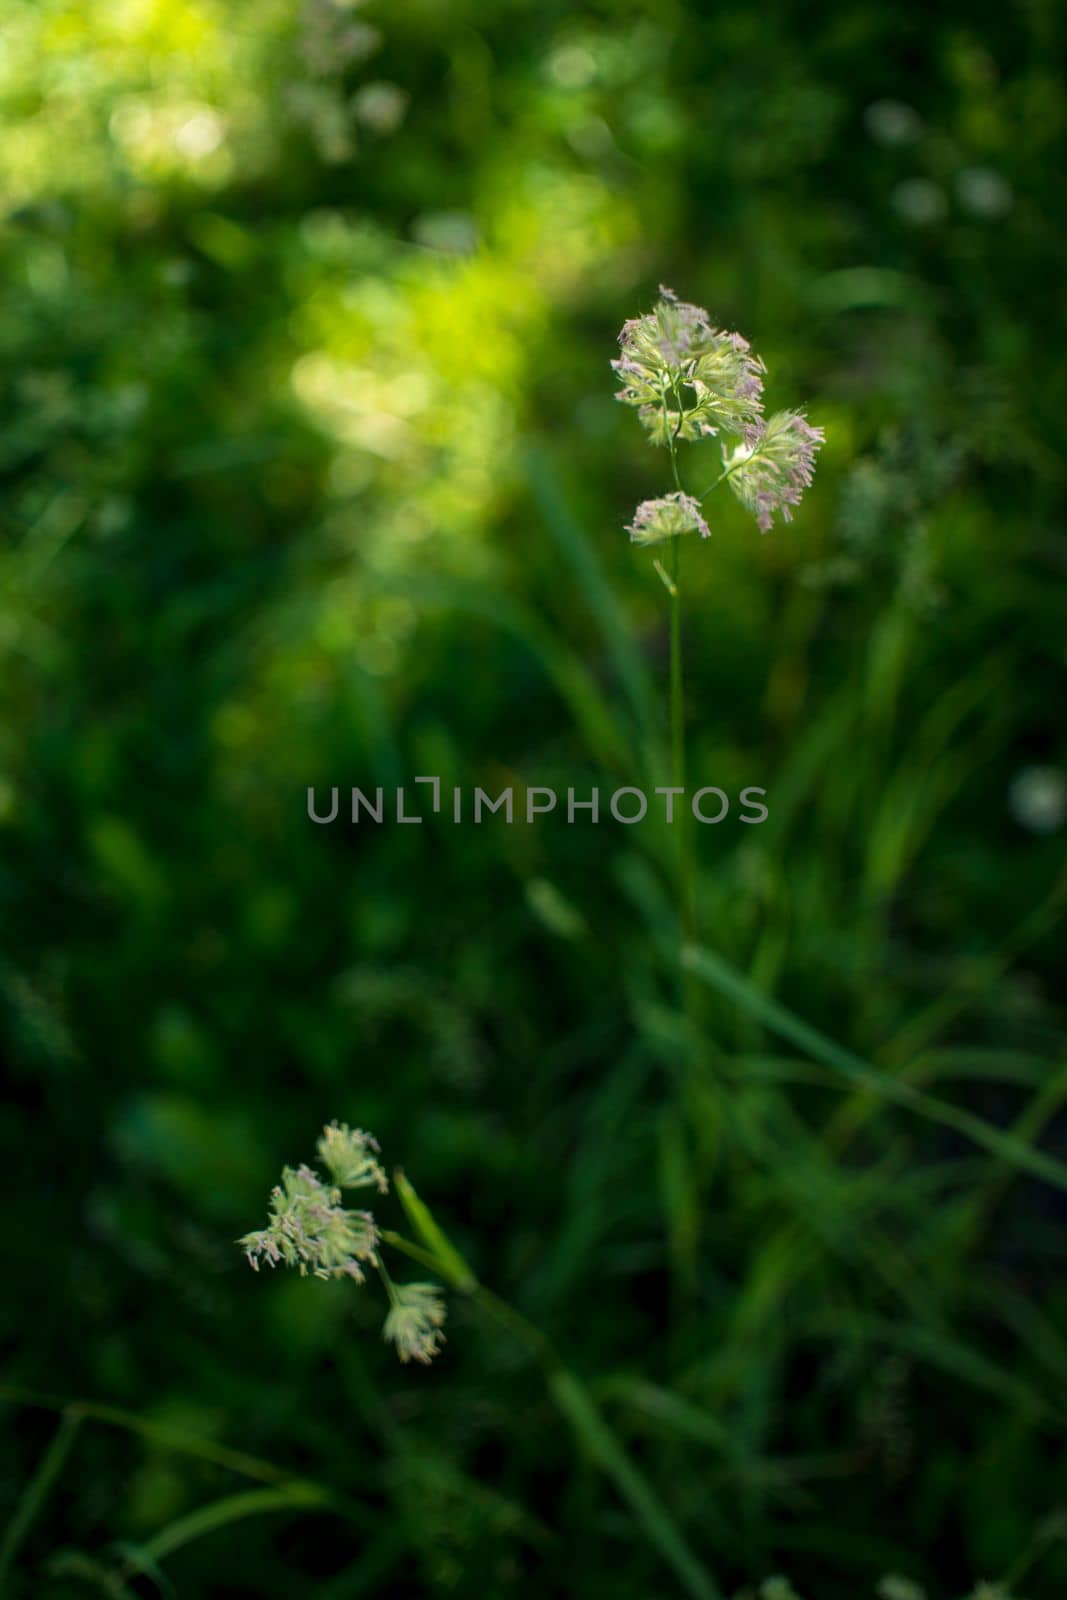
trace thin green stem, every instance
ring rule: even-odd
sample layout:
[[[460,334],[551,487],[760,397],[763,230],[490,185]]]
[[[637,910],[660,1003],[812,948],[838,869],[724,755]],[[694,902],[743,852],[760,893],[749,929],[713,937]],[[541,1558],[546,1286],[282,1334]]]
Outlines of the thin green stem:
[[[384,1285],[391,1307],[395,1309],[398,1304],[398,1298],[395,1286],[380,1254],[374,1256],[374,1265]]]
[[[24,1390],[16,1386],[1,1385],[0,1402],[75,1415],[84,1420],[124,1429],[164,1448],[202,1459],[244,1476],[264,1482],[286,1484],[293,1481],[290,1473],[274,1464],[153,1421],[117,1407],[86,1400],[75,1400]]]
[[[0,1592],[4,1587],[8,1573],[21,1545],[49,1495],[65,1463],[82,1420],[82,1412],[72,1408],[63,1413],[60,1423],[33,1477],[26,1488],[5,1533],[0,1550]]]
[[[382,1241],[401,1252],[444,1279],[452,1288],[462,1288],[443,1269],[442,1264],[436,1256],[391,1229],[382,1229],[381,1234]]]
[[[425,1250],[444,1267],[446,1280],[458,1289],[473,1288],[476,1282],[474,1274],[459,1252],[439,1227],[430,1211],[401,1170],[397,1169],[394,1175],[394,1189],[414,1230],[419,1237]]]
[[[680,555],[681,539],[677,536],[671,541],[670,640],[670,712],[672,767],[672,785],[684,791],[686,783],[684,684],[681,623]],[[678,821],[677,876],[678,909],[682,944],[694,943],[696,933],[688,809],[683,794]]]
[[[701,503],[717,486],[729,478],[735,470],[752,459],[758,452],[754,450],[749,453],[739,456],[724,467],[723,471],[696,497]]]
[[[667,591],[673,598],[677,593],[677,587],[671,577],[658,559],[653,559],[653,567]]]
[[[248,1490],[224,1497],[180,1517],[132,1551],[125,1563],[125,1575],[132,1576],[144,1571],[151,1577],[151,1568],[191,1542],[245,1517],[293,1510],[330,1512],[334,1510],[329,1498],[314,1491],[306,1484],[294,1483],[286,1487]]]
[[[681,623],[681,588],[679,580],[681,536],[671,539],[671,566],[667,586],[670,609],[670,720],[673,787],[684,791],[686,779],[684,681]],[[697,939],[690,820],[683,793],[679,819],[676,859],[678,916],[680,935],[679,950]],[[674,482],[678,493],[684,493],[677,457],[677,441],[684,419],[682,398],[676,383],[673,392],[678,418],[676,426],[670,429],[666,390],[663,395],[664,420]],[[694,1047],[694,998],[690,975],[680,965],[680,983],[683,1012],[685,1016],[690,1050]]]
[[[676,535],[670,542],[670,579],[664,586],[670,596],[670,767],[674,789],[685,789],[685,676],[681,662],[681,585],[677,578],[681,563],[681,537]],[[696,914],[693,902],[693,860],[689,846],[689,815],[683,794],[678,832],[677,869],[679,947],[696,942]],[[678,468],[678,437],[686,415],[676,381],[673,385],[673,401],[677,407],[678,420],[672,430],[665,386],[661,401],[664,409],[664,426],[675,488],[680,494],[684,493]],[[689,987],[688,976],[681,972],[681,996],[687,1020],[692,1021],[688,1003]]]
[[[665,428],[676,490],[683,493],[677,459],[677,443],[685,418],[682,400],[676,384],[674,388],[674,398],[677,409],[677,421],[672,430],[670,426],[670,419],[665,390],[662,401]]]

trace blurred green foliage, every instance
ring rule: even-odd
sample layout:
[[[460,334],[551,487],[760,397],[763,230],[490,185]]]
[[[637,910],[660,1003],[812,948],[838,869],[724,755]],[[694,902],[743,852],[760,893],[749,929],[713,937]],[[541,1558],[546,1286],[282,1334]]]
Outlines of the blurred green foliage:
[[[1067,1581],[1052,1515],[1066,1497],[1067,1327],[1063,1196],[923,1118],[857,1094],[765,1028],[761,1010],[710,988],[702,1001],[714,1086],[680,1092],[666,843],[653,826],[313,827],[306,786],[392,783],[428,771],[460,785],[632,783],[663,713],[664,591],[621,527],[661,477],[608,373],[617,328],[666,282],[751,338],[769,363],[771,406],[806,400],[829,442],[796,524],[761,539],[738,506],[718,505],[712,540],[686,551],[686,642],[693,777],[768,789],[769,822],[698,830],[702,938],[754,986],[865,1059],[1067,1160],[1062,940],[1064,464],[1064,15],[1048,0],[1010,8],[680,4],[433,0],[2,0],[0,558],[0,1045],[12,1090],[2,1114],[10,1192],[4,1330],[13,1390],[92,1402],[21,1545],[6,1591],[46,1599],[89,1592],[219,1596],[666,1595],[678,1592],[630,1516],[568,1434],[523,1350],[454,1304],[446,1351],[431,1371],[401,1369],[380,1342],[373,1291],[248,1273],[231,1240],[261,1222],[268,1185],[334,1115],[376,1131],[479,1271],[562,1348],[725,1593],[785,1570],[812,1600],[854,1600],[894,1571],[947,1600],[1034,1557],[1019,1594],[1056,1600]],[[16,1506],[57,1426],[47,1409],[12,1403],[0,1467],[3,1501]]]

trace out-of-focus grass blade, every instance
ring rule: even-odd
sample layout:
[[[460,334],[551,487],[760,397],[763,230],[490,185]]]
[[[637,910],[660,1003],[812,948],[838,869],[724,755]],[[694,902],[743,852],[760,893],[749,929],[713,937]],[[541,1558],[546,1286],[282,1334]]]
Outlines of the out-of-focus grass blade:
[[[377,1537],[367,1540],[358,1557],[331,1580],[316,1585],[316,1600],[359,1600],[363,1596],[373,1596],[390,1591],[386,1580],[392,1569],[403,1565],[410,1556],[404,1531],[388,1521]]]
[[[7,1575],[21,1545],[53,1487],[66,1461],[82,1419],[79,1413],[73,1409],[64,1413],[54,1435],[35,1473],[26,1487],[6,1530],[0,1549],[0,1594],[5,1588]]]
[[[1049,1124],[1058,1116],[1067,1100],[1067,1070],[1062,1064],[1033,1095],[1011,1127],[1011,1136],[1028,1146],[1037,1141]],[[988,1225],[989,1215],[997,1204],[1012,1175],[1002,1168],[998,1168],[986,1175],[986,1183],[974,1185],[967,1198],[968,1217],[964,1236],[975,1240],[982,1229]]]
[[[482,1286],[471,1285],[475,1303],[522,1342],[541,1365],[547,1389],[578,1440],[630,1508],[648,1541],[672,1568],[693,1600],[722,1600],[719,1589],[701,1562],[697,1559],[677,1525],[606,1422],[584,1383],[562,1363],[552,1344],[533,1324]]]
[[[970,1274],[966,1285],[968,1300],[979,1308],[983,1316],[991,1317],[1012,1329],[1022,1344],[1045,1368],[1052,1379],[1067,1397],[1067,1343],[1054,1323],[1025,1294],[1014,1289],[1003,1275],[994,1283],[985,1283],[976,1275]]]
[[[447,1237],[402,1171],[397,1170],[394,1175],[394,1187],[409,1221],[420,1239],[439,1264],[443,1273],[454,1287],[462,1291],[468,1291],[477,1287],[477,1279],[466,1262]]]
[[[292,1474],[273,1464],[172,1427],[117,1407],[91,1401],[66,1400],[10,1386],[0,1386],[0,1401],[74,1415],[83,1420],[98,1422],[130,1431],[167,1449],[197,1457],[250,1478],[279,1483],[292,1483]]]
[[[1024,1381],[953,1337],[943,1329],[933,1329],[899,1319],[891,1320],[861,1315],[850,1315],[844,1321],[830,1315],[814,1318],[815,1327],[835,1340],[850,1332],[862,1338],[900,1350],[966,1384],[1002,1398],[1014,1411],[1034,1418],[1055,1417],[1062,1422],[1067,1413]]]
[[[1060,920],[1067,897],[1067,871],[1053,883],[1048,894],[1019,924],[998,947],[965,967],[959,980],[943,992],[920,1013],[908,1021],[881,1052],[887,1059],[897,1060],[912,1057],[947,1027],[966,1006],[996,985],[1025,948],[1040,938]]]
[[[991,754],[989,735],[969,738],[961,755],[960,730],[966,719],[992,700],[1008,669],[1001,658],[995,656],[979,670],[953,685],[932,704],[912,734],[908,757],[885,779],[867,836],[865,877],[868,894],[876,900],[890,893],[912,862],[939,817],[976,768],[980,770]],[[886,691],[891,707],[895,703],[904,664],[899,657],[900,640],[895,632],[888,635],[892,688]]]
[[[402,583],[382,585],[381,589],[403,594],[409,600],[429,606],[435,605],[481,617],[507,632],[524,644],[538,661],[568,707],[591,752],[608,767],[622,768],[627,764],[631,741],[620,727],[616,715],[585,665],[531,612],[494,588],[470,581],[405,577]]]
[[[820,715],[804,730],[781,773],[775,777],[774,802],[767,820],[761,827],[761,843],[780,845],[788,836],[789,830],[801,808],[815,797],[849,736],[854,709],[847,697],[839,694],[837,698],[828,700]]]
[[[61,1550],[47,1560],[45,1570],[50,1578],[71,1578],[90,1585],[111,1600],[133,1600],[133,1593],[116,1573],[92,1556],[78,1550]]]
[[[612,1177],[628,1122],[633,1123],[638,1095],[647,1076],[649,1066],[644,1054],[635,1049],[609,1075],[591,1100],[583,1138],[570,1164],[563,1218],[544,1263],[529,1286],[530,1304],[549,1305],[560,1299],[587,1269],[613,1217],[612,1196],[623,1179]]]
[[[599,627],[642,734],[646,737],[652,736],[658,725],[655,694],[650,676],[618,597],[606,577],[594,548],[566,503],[551,465],[543,449],[531,449],[526,452],[525,463],[528,481],[547,528],[585,595]]]
[[[626,1454],[583,1385],[572,1373],[559,1368],[549,1375],[548,1382],[554,1398],[581,1441],[635,1515],[649,1540],[673,1570],[687,1593],[696,1600],[720,1600],[720,1591],[643,1475]]]
[[[598,1395],[615,1396],[638,1412],[676,1434],[712,1448],[727,1456],[740,1459],[744,1456],[730,1428],[702,1407],[658,1385],[641,1379],[620,1376],[608,1379],[596,1388]]]
[[[658,1130],[658,1147],[660,1188],[667,1227],[670,1255],[680,1282],[689,1292],[695,1287],[701,1223],[699,1185],[688,1140],[685,1120],[676,1107],[668,1107],[660,1114]]]
[[[621,1375],[597,1383],[593,1392],[597,1401],[613,1398],[621,1402],[635,1426],[641,1433],[681,1439],[710,1448],[728,1464],[724,1475],[734,1482],[751,1464],[743,1446],[735,1436],[732,1429],[719,1422],[704,1409],[655,1384]],[[724,1513],[706,1497],[701,1510],[702,1523],[708,1537],[728,1542],[731,1530]]]
[[[376,776],[384,783],[397,787],[404,781],[403,763],[380,680],[356,661],[350,659],[345,666],[345,684],[349,702],[363,731]]]
[[[955,1131],[1003,1159],[1058,1188],[1067,1190],[1067,1168],[1054,1158],[1030,1147],[1019,1137],[996,1128],[979,1117],[880,1071],[841,1047],[763,993],[720,958],[704,948],[689,946],[683,952],[683,964],[701,979],[758,1018],[766,1027],[837,1072],[840,1076],[888,1100]]]
[[[746,1148],[763,1169],[768,1188],[819,1244],[820,1252],[867,1266],[916,1317],[930,1316],[928,1293],[921,1274],[909,1256],[901,1253],[880,1226],[879,1217],[885,1205],[885,1195],[897,1193],[886,1171],[873,1168],[859,1175],[829,1161],[825,1152],[784,1098],[771,1095],[753,1116],[735,1118],[735,1128]],[[788,1288],[788,1276],[780,1285]],[[786,1272],[793,1270],[787,1259]],[[738,1097],[743,1108],[745,1096]]]
[[[129,1549],[127,1558],[131,1566],[144,1560],[142,1570],[150,1572],[153,1564],[163,1560],[185,1545],[245,1517],[295,1509],[331,1510],[329,1496],[306,1485],[297,1483],[286,1487],[243,1491],[220,1499],[177,1519],[141,1545]]]
[[[930,301],[930,287],[919,278],[890,268],[869,265],[843,268],[822,275],[813,282],[808,292],[809,303],[819,312],[834,314],[860,309],[914,310],[927,307]]]
[[[121,1573],[117,1575],[120,1581],[126,1577],[148,1576],[165,1600],[176,1600],[177,1591],[159,1563],[144,1546],[132,1541],[116,1541],[111,1548],[122,1561]]]
[[[1023,1051],[977,1047],[955,1047],[948,1049],[926,1052],[915,1059],[924,1078],[934,1080],[942,1078],[1023,1084],[1032,1087],[1040,1087],[1047,1081],[1048,1063],[1040,1057]]]
[[[913,1060],[909,1076],[913,1082],[929,1082],[942,1079],[1013,1084],[1034,1088],[1042,1087],[1048,1079],[1048,1063],[1039,1057],[1022,1051],[999,1050],[974,1047],[925,1052]],[[836,1085],[840,1075],[825,1065],[796,1057],[761,1053],[740,1055],[724,1060],[723,1069],[727,1076],[742,1083],[758,1079],[765,1082],[804,1083],[819,1086]]]

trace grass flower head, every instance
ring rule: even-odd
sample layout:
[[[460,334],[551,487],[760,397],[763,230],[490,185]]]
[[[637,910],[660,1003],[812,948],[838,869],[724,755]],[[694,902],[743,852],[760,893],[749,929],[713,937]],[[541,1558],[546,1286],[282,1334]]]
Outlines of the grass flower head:
[[[692,496],[680,491],[658,498],[643,501],[637,508],[633,521],[627,528],[632,542],[642,545],[657,543],[682,534],[697,532],[703,537],[710,537],[710,529],[702,514],[699,502]]]
[[[402,1363],[413,1361],[429,1365],[445,1340],[442,1328],[447,1314],[441,1292],[433,1285],[422,1281],[406,1285],[390,1285],[391,1306],[384,1325],[383,1338],[394,1345]]]
[[[334,1121],[324,1128],[316,1146],[318,1158],[328,1176],[326,1180],[308,1165],[283,1168],[281,1182],[271,1192],[267,1227],[237,1240],[255,1270],[264,1259],[271,1267],[281,1264],[321,1278],[347,1277],[362,1284],[365,1265],[377,1270],[386,1289],[390,1307],[383,1330],[384,1339],[393,1344],[402,1362],[430,1363],[444,1341],[445,1303],[441,1292],[429,1282],[397,1286],[390,1277],[379,1252],[384,1239],[371,1212],[348,1210],[341,1203],[342,1189],[372,1187],[384,1194],[389,1190],[388,1179],[377,1158],[379,1146],[371,1134]],[[389,1243],[404,1245],[395,1235],[385,1235]],[[410,1186],[401,1184],[401,1198]]]
[[[246,1235],[238,1241],[255,1269],[264,1258],[272,1267],[282,1263],[321,1278],[344,1276],[363,1282],[362,1265],[373,1260],[380,1235],[371,1213],[346,1210],[340,1204],[340,1191],[323,1183],[312,1169],[304,1165],[297,1168],[284,1167],[281,1182],[271,1193],[267,1228]]]
[[[660,286],[660,298],[652,312],[627,321],[618,336],[622,354],[610,364],[623,383],[616,398],[634,407],[654,443],[665,444],[725,433],[748,437],[761,420],[763,364],[740,334],[715,329],[705,309],[680,300],[671,289]]]
[[[377,1158],[380,1148],[373,1136],[358,1129],[350,1129],[347,1123],[339,1124],[335,1121],[325,1127],[316,1147],[320,1161],[339,1188],[375,1187],[382,1194],[388,1193],[388,1180]]]
[[[812,426],[802,412],[786,410],[774,414],[750,441],[742,442],[725,462],[728,482],[740,501],[756,517],[761,533],[771,529],[774,512],[780,512],[785,521],[792,521],[792,508],[799,504],[804,491],[812,482],[816,455],[824,440],[823,430]]]

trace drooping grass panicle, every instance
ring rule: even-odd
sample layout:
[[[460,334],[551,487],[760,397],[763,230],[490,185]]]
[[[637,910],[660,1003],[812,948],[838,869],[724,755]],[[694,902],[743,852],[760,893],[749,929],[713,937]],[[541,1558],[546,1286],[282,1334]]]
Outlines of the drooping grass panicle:
[[[413,1361],[428,1365],[438,1353],[445,1339],[442,1329],[446,1318],[446,1309],[441,1291],[434,1285],[422,1281],[404,1285],[390,1285],[390,1309],[383,1328],[383,1339],[393,1344],[402,1363]]]
[[[816,456],[825,439],[823,430],[810,424],[802,411],[784,410],[773,415],[751,440],[743,441],[730,456],[724,456],[727,481],[742,504],[755,516],[761,533],[769,531],[776,511],[787,522],[792,520],[792,511],[812,482]]]

